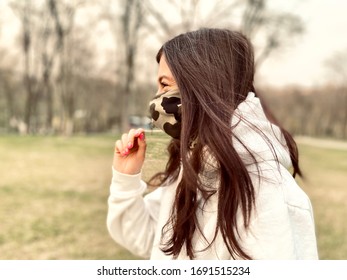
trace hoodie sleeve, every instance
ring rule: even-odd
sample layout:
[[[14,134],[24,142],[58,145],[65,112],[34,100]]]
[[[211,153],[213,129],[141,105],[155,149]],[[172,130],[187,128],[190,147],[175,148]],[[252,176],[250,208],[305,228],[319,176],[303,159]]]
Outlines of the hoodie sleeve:
[[[107,228],[112,238],[119,244],[134,254],[144,258],[149,258],[152,249],[159,212],[161,188],[154,191],[144,198],[144,193],[147,188],[146,183],[141,180],[141,173],[134,175],[129,175],[120,173],[113,169],[113,174],[108,201]]]

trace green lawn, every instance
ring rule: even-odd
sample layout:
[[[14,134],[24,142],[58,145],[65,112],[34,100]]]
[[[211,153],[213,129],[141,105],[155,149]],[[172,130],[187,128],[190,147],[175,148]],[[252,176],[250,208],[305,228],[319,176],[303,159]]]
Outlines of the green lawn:
[[[65,138],[61,137],[28,137],[0,136],[0,168],[1,172],[0,191],[0,259],[131,259],[135,257],[114,243],[109,236],[105,225],[113,149],[115,137],[105,135],[101,136],[93,136]],[[320,148],[302,144],[300,148],[302,156],[302,164],[308,179],[302,186],[311,198],[315,212],[320,259],[347,259],[347,227],[344,222],[347,211],[347,191],[345,187],[347,180],[347,150]],[[166,161],[165,149],[168,138],[160,134],[147,134],[148,151],[143,173],[146,179],[156,171],[164,168]]]

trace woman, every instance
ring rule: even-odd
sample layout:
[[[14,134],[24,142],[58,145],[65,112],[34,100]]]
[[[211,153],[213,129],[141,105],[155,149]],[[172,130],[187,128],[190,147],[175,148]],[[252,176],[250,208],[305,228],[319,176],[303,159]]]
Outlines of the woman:
[[[143,198],[147,185],[141,179],[141,170],[145,157],[146,144],[144,130],[131,130],[116,142],[113,166],[113,176],[110,191],[107,224],[110,234],[114,240],[135,254],[145,258],[158,259],[317,259],[317,251],[313,215],[309,199],[296,183],[293,177],[301,174],[298,162],[298,151],[293,139],[262,106],[253,86],[254,70],[253,50],[250,42],[240,33],[222,29],[202,29],[177,36],[164,44],[156,56],[159,64],[158,79],[158,92],[150,104],[154,124],[172,137],[168,150],[170,155],[165,171],[154,176],[150,182],[161,186]],[[293,176],[287,170],[292,168]]]

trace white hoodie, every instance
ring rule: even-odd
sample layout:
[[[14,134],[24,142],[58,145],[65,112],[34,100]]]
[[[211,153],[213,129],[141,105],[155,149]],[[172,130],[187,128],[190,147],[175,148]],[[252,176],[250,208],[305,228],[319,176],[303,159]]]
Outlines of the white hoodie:
[[[291,161],[282,135],[278,127],[269,122],[264,113],[259,100],[253,93],[249,93],[247,99],[238,106],[232,119],[233,131],[237,137],[233,140],[235,148],[239,153],[249,172],[255,189],[256,199],[255,209],[251,217],[251,221],[248,229],[239,226],[240,238],[239,242],[244,250],[254,259],[318,259],[313,212],[309,198],[296,183],[288,170],[291,166]],[[159,259],[172,259],[161,251],[162,228],[169,219],[177,185],[181,178],[181,173],[176,181],[171,185],[158,188],[144,197],[143,195],[147,187],[145,182],[141,180],[141,174],[133,175],[121,174],[114,170],[108,203],[107,227],[112,238],[118,243],[134,254],[144,258]],[[192,240],[196,259],[232,259],[224,243],[222,236],[218,234],[212,245],[206,249],[208,243],[197,230]],[[217,195],[213,195],[204,206],[204,208],[198,210],[197,215],[200,227],[208,242],[214,238],[217,216]],[[249,154],[244,146],[238,142],[237,138],[242,141],[257,159],[260,175]],[[188,259],[184,245],[178,259]],[[238,215],[238,224],[242,225],[242,216]]]

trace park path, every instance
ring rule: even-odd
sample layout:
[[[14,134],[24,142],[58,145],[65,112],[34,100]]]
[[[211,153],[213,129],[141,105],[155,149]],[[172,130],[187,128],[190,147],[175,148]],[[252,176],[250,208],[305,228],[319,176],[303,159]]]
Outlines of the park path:
[[[325,148],[343,150],[347,150],[347,141],[336,140],[332,139],[325,139],[315,138],[304,136],[296,136],[295,139],[299,145],[300,144],[308,145],[321,148]]]

